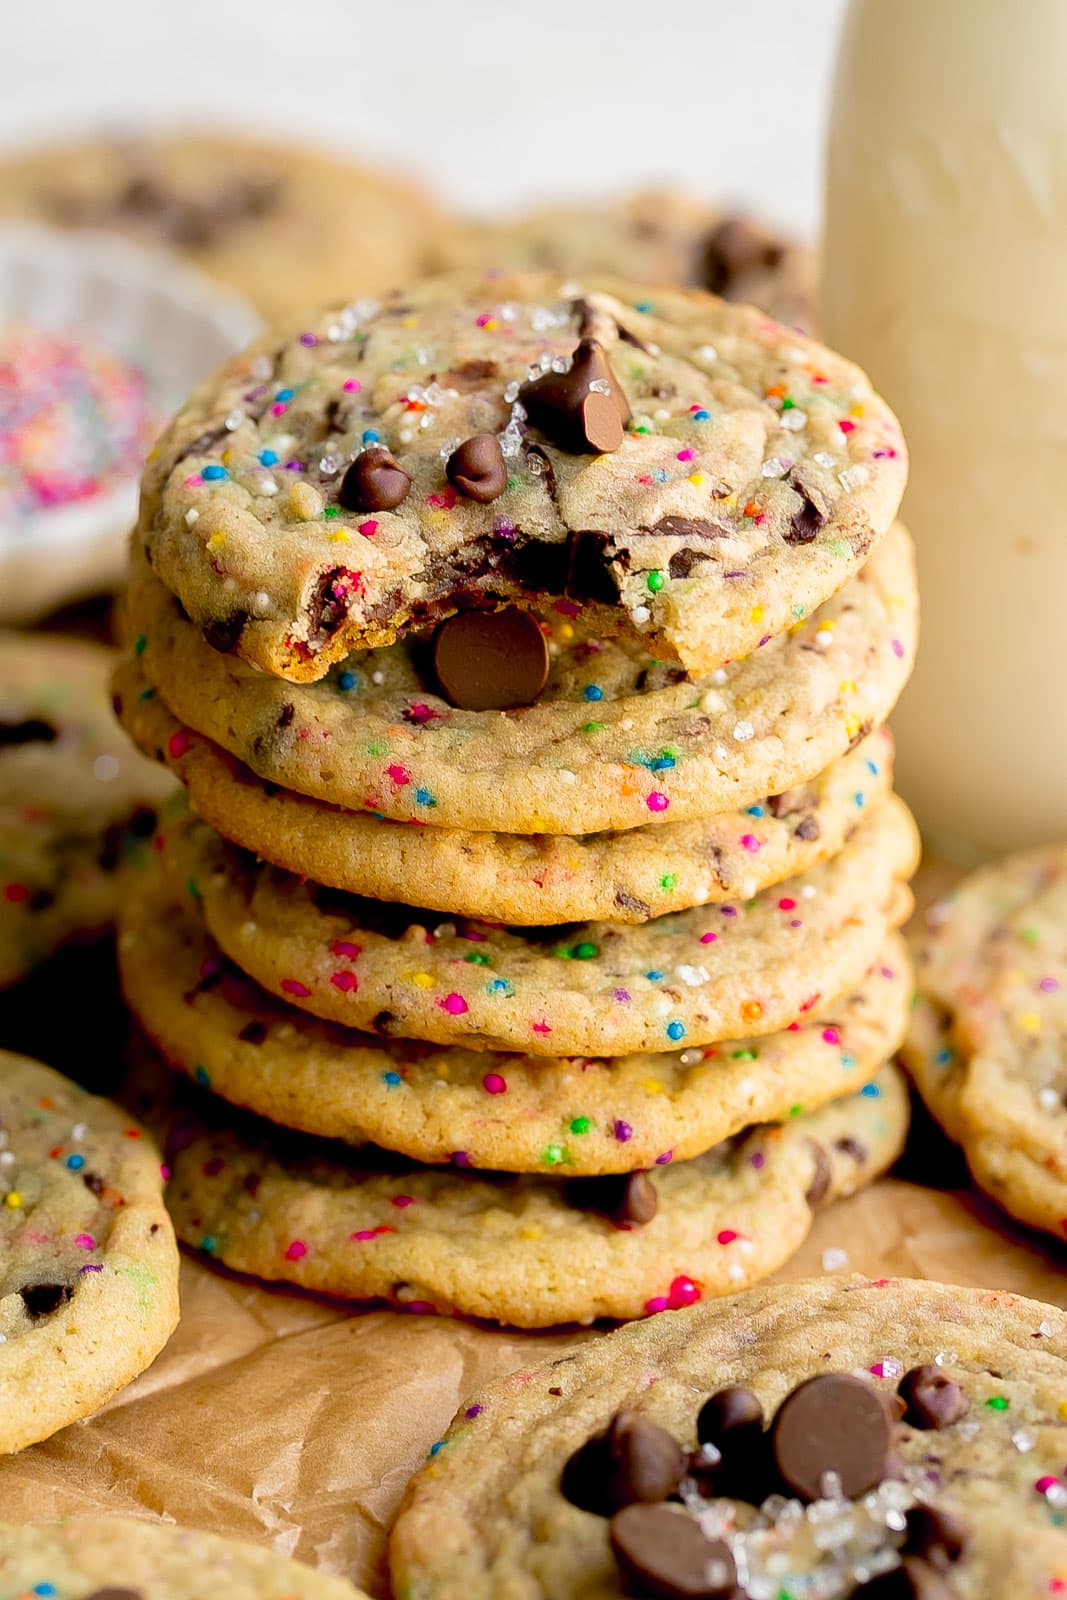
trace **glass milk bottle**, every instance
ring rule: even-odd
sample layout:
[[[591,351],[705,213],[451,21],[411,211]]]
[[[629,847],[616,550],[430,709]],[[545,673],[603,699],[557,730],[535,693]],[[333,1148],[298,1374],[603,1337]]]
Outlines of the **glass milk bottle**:
[[[902,419],[913,463],[903,513],[917,543],[924,627],[917,671],[893,722],[899,745],[898,779],[931,844],[961,858],[1067,837],[1067,0],[853,0],[842,34],[831,121],[823,313],[826,340],[864,366]]]

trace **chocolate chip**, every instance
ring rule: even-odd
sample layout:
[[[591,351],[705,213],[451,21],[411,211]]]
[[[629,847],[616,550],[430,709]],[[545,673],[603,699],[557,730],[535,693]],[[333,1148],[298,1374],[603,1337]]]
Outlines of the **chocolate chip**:
[[[897,1390],[906,1403],[905,1421],[919,1430],[938,1430],[958,1422],[969,1409],[970,1403],[961,1386],[935,1365],[924,1365],[912,1369],[903,1376]]]
[[[705,1401],[697,1417],[697,1437],[701,1444],[713,1444],[726,1457],[731,1448],[745,1436],[749,1437],[763,1430],[764,1414],[761,1402],[751,1390],[743,1386],[731,1385],[715,1393]]]
[[[771,269],[780,263],[783,254],[782,247],[770,239],[748,219],[739,217],[726,217],[711,232],[705,241],[702,278],[707,288],[715,294],[728,298],[745,275],[761,269]]]
[[[449,481],[460,494],[479,503],[488,503],[501,495],[507,487],[508,473],[502,449],[496,435],[483,433],[467,439],[447,458],[446,473]]]
[[[705,1600],[730,1600],[741,1593],[736,1586],[736,1567],[727,1544],[707,1539],[696,1520],[683,1511],[674,1511],[664,1506],[631,1505],[615,1515],[610,1524],[611,1545],[630,1593],[673,1600],[677,1597],[701,1597]]]
[[[84,1600],[144,1600],[141,1591],[119,1587],[106,1587],[93,1592]]]
[[[825,1475],[835,1474],[843,1497],[853,1500],[878,1485],[885,1477],[892,1444],[891,1420],[879,1394],[869,1383],[845,1373],[826,1373],[804,1382],[781,1403],[771,1428],[771,1444],[776,1470],[789,1491],[807,1503],[823,1497]]]
[[[642,1172],[633,1173],[572,1180],[566,1187],[566,1197],[569,1204],[578,1209],[601,1213],[618,1223],[647,1224],[657,1214],[658,1198],[656,1188],[647,1174]]]
[[[671,555],[668,565],[668,573],[670,578],[678,580],[688,577],[696,565],[710,559],[708,552],[685,548]]]
[[[234,650],[249,619],[247,613],[235,610],[229,617],[210,620],[201,625],[201,631],[207,643],[219,653],[228,654]]]
[[[900,1566],[862,1585],[855,1590],[855,1600],[917,1600],[956,1600],[956,1591],[933,1566],[915,1556],[906,1555]]]
[[[795,830],[795,837],[807,842],[814,842],[820,837],[821,829],[817,819],[813,816],[808,816],[801,819]]]
[[[469,710],[508,709],[531,704],[543,690],[549,671],[548,646],[535,619],[513,607],[489,613],[467,612],[451,618],[440,626],[433,639],[433,667],[443,694],[454,707]]]
[[[29,1317],[35,1321],[53,1314],[71,1299],[73,1290],[69,1285],[58,1283],[43,1283],[24,1287],[19,1291]]]
[[[676,1492],[686,1469],[686,1456],[671,1434],[635,1411],[620,1410],[605,1431],[588,1440],[568,1460],[561,1477],[561,1491],[571,1503],[604,1517],[635,1502],[652,1503],[661,1502]]]
[[[597,602],[611,606],[617,605],[620,595],[620,586],[611,567],[609,551],[610,543],[609,536],[596,530],[577,530],[571,536],[569,547],[569,561],[565,585],[566,593],[573,598],[585,602]]]
[[[627,891],[621,888],[617,888],[614,895],[614,904],[618,909],[629,911],[644,921],[651,916],[651,905],[632,895]]]
[[[404,501],[410,491],[411,477],[399,464],[388,449],[380,446],[372,446],[359,454],[347,469],[341,482],[338,494],[339,503],[345,509],[355,511],[377,511],[394,509]]]
[[[808,1146],[811,1152],[814,1165],[814,1171],[805,1196],[807,1204],[814,1210],[823,1200],[829,1189],[832,1178],[832,1166],[825,1148],[816,1141],[808,1139]]]
[[[496,363],[490,360],[469,360],[443,373],[439,380],[442,387],[455,389],[461,392],[468,392],[478,389],[495,376],[498,370]]]
[[[98,1198],[102,1196],[106,1186],[104,1180],[97,1174],[90,1171],[82,1173],[82,1180],[85,1186]]]
[[[960,1559],[966,1546],[968,1535],[967,1526],[960,1517],[942,1508],[924,1505],[918,1505],[911,1508],[905,1515],[906,1529],[904,1551],[919,1557],[939,1570],[945,1570]]]
[[[310,642],[320,644],[331,636],[348,617],[348,601],[354,590],[354,574],[343,566],[321,573],[305,607]]]
[[[851,1136],[845,1136],[834,1141],[834,1149],[848,1156],[858,1164],[863,1163],[867,1158],[867,1151],[865,1146],[858,1140]]]
[[[563,373],[549,371],[523,385],[519,397],[530,423],[561,448],[574,453],[600,453],[615,451],[622,442],[625,424],[630,414],[629,404],[601,345],[595,339],[581,339],[574,353],[569,370]]]
[[[238,1037],[240,1041],[256,1046],[260,1046],[265,1042],[268,1032],[267,1026],[260,1020],[253,1020],[248,1023],[240,1030]]]
[[[15,722],[0,719],[0,748],[13,747],[35,742],[52,743],[58,738],[56,727],[44,720],[36,717]]]
[[[814,541],[825,520],[819,510],[809,498],[805,497],[799,510],[790,517],[789,529],[784,535],[786,542],[793,545],[803,545]]]

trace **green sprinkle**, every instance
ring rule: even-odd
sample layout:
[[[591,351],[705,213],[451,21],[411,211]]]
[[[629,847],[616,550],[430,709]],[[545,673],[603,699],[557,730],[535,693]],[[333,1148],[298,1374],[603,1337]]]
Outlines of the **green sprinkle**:
[[[592,1126],[592,1120],[587,1116],[580,1116],[571,1121],[570,1126],[570,1132],[576,1135],[582,1135],[588,1133]]]
[[[147,634],[142,634],[137,637],[134,644],[134,651],[135,655],[140,656],[144,651],[147,645]]]
[[[596,733],[603,730],[607,725],[601,721],[592,721],[585,724],[581,731],[588,734]]]
[[[506,488],[512,490],[521,486],[522,482],[520,478],[513,476],[508,476]]]
[[[567,1159],[565,1150],[560,1145],[550,1145],[544,1150],[542,1159],[546,1164],[554,1166],[563,1163]]]
[[[795,408],[795,401],[789,398],[783,398],[781,408],[784,411]]]
[[[1032,927],[1028,927],[1021,930],[1021,937],[1027,943],[1033,945],[1038,943],[1040,937],[1038,929]]]
[[[751,1049],[742,1049],[731,1053],[731,1059],[740,1060],[754,1060],[758,1059],[758,1051]]]
[[[490,958],[484,953],[477,952],[468,955],[463,958],[467,963],[482,966],[488,966],[490,963]]]
[[[599,947],[594,943],[585,941],[574,946],[570,952],[574,959],[581,960],[593,959],[599,955]]]
[[[150,701],[156,697],[157,691],[151,687],[142,690],[139,696],[140,701],[145,702]]]
[[[190,877],[187,881],[186,888],[190,896],[195,899],[200,899],[201,897],[197,882],[195,877]]]
[[[844,540],[836,539],[830,542],[829,546],[829,550],[832,556],[836,558],[845,558],[851,554],[851,548]]]
[[[792,608],[792,615],[795,620],[801,620],[805,615],[805,607],[801,604],[797,603]]]
[[[388,744],[383,741],[379,740],[371,743],[367,748],[367,754],[373,757],[384,757],[388,752]]]
[[[322,514],[325,519],[333,519],[337,517],[341,514],[341,508],[338,506],[326,506]]]
[[[677,888],[678,882],[678,875],[673,873],[663,874],[660,880],[660,888],[665,892],[669,892]]]
[[[803,1110],[803,1104],[797,1103],[790,1107],[788,1115],[792,1118],[801,1114]]]
[[[647,586],[650,591],[655,593],[663,589],[665,582],[664,574],[660,571],[656,570],[648,573],[647,578]]]
[[[1010,1405],[1008,1398],[1001,1396],[995,1396],[986,1400],[985,1404],[987,1408],[1002,1412],[1008,1410]]]

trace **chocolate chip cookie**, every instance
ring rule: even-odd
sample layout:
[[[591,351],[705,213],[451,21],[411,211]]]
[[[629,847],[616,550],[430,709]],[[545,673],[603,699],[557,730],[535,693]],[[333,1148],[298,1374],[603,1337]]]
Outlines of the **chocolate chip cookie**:
[[[857,367],[759,313],[710,296],[589,278],[580,285],[535,275],[444,277],[308,317],[299,332],[268,332],[197,391],[163,435],[144,472],[139,534],[153,567],[212,645],[284,679],[312,682],[355,649],[390,643],[410,625],[436,622],[473,607],[554,603],[584,614],[596,631],[637,633],[654,653],[700,675],[748,653],[802,619],[856,575],[896,515],[907,471],[900,426]]]

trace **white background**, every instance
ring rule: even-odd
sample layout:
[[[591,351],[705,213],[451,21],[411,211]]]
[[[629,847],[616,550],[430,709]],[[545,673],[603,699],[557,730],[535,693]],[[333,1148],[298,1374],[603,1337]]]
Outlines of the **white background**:
[[[0,0],[0,148],[79,129],[88,123],[243,122],[332,142],[420,172],[468,209],[490,210],[556,194],[594,195],[652,180],[670,179],[724,199],[741,199],[810,235],[817,229],[821,205],[822,138],[835,41],[845,0],[380,0],[373,5],[361,0]]]

